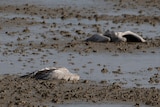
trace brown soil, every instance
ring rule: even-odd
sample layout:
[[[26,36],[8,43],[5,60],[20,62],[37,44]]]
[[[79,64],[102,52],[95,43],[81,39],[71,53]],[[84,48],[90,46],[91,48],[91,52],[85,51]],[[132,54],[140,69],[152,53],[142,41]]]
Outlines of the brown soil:
[[[17,76],[13,75],[3,75],[3,77],[1,77],[0,84],[0,105],[4,107],[5,106],[9,106],[7,107],[14,106],[34,106],[50,104],[57,104],[81,102],[96,103],[118,102],[131,102],[137,104],[143,104],[155,106],[160,106],[160,90],[155,88],[124,88],[119,85],[119,84],[115,83],[111,84],[107,84],[106,81],[102,81],[99,83],[92,81],[85,80],[75,81],[67,81],[69,82],[62,80],[37,80],[30,78],[21,78]]]

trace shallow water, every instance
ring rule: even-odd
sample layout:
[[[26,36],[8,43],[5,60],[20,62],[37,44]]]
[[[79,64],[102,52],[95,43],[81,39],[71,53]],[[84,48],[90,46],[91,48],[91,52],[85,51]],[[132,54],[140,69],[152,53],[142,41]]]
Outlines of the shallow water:
[[[25,18],[29,21],[33,21],[34,20],[35,22],[39,22],[39,23],[43,21],[48,24],[48,28],[42,28],[42,26],[40,25],[33,25],[29,27],[28,27],[31,31],[32,34],[34,34],[46,32],[50,30],[53,30],[53,28],[51,28],[49,27],[53,24],[51,23],[55,23],[59,26],[54,27],[54,31],[55,30],[59,30],[59,29],[70,32],[72,31],[79,30],[85,31],[84,32],[89,34],[93,34],[97,32],[95,29],[91,29],[91,26],[93,23],[99,25],[102,32],[105,32],[107,29],[112,30],[117,32],[120,31],[126,31],[130,30],[131,31],[136,32],[144,37],[153,38],[159,35],[160,33],[159,28],[160,30],[159,24],[157,24],[154,26],[153,26],[149,24],[143,24],[127,23],[116,23],[116,24],[111,21],[98,21],[85,19],[81,19],[79,20],[75,18],[73,18],[62,20],[60,18],[56,18],[52,19],[52,18],[45,19],[41,19],[40,17],[32,15],[33,16],[20,14],[10,13],[0,13],[0,15],[2,18],[11,19],[16,17],[17,18]],[[15,31],[15,32],[22,31],[23,27],[20,28],[15,26],[9,26],[10,32]],[[0,41],[3,43],[4,39],[5,40],[9,41],[10,41],[10,38],[7,40],[8,38],[7,39],[5,35],[3,35],[2,36]],[[85,29],[78,25],[78,23],[80,23],[84,26],[88,26]],[[73,32],[70,34],[74,35],[79,36]],[[4,31],[4,33],[2,29],[2,34],[5,34],[6,31]],[[71,23],[72,23],[72,26],[69,26],[67,25]],[[24,37],[27,35],[23,35]],[[5,39],[3,38],[4,36],[5,38]],[[34,40],[33,38],[32,40]],[[75,27],[72,27],[73,26]],[[34,38],[34,35],[33,36]],[[13,37],[12,38],[13,40]]]
[[[147,15],[151,16],[149,15],[159,16],[159,8],[155,7],[156,6],[151,7],[147,7],[143,5],[145,4],[140,5],[136,5],[134,1],[133,0],[131,4],[130,1],[128,4],[124,2],[123,3],[119,3],[119,1],[115,0],[111,1],[107,0],[99,0],[97,3],[96,0],[80,0],[82,1],[76,0],[45,0],[25,0],[27,1],[19,0],[14,0],[14,2],[11,0],[1,0],[0,6],[1,5],[16,5],[29,4],[27,3],[34,5],[40,5],[50,7],[57,7],[62,6],[60,7],[66,6],[70,6],[78,8],[80,7],[84,7],[91,8],[91,7],[95,9],[101,14],[106,14],[115,16],[125,14],[139,15],[140,14]],[[120,5],[122,6],[121,8],[117,7]],[[112,10],[110,9],[114,7],[116,8]],[[139,11],[142,11],[142,13],[139,13]],[[125,8],[123,8],[124,5]]]
[[[97,81],[106,80],[110,83],[117,82],[124,83],[124,86],[131,87],[135,86],[138,84],[142,87],[150,87],[154,86],[160,88],[158,84],[153,85],[153,84],[148,83],[150,77],[159,72],[155,69],[151,71],[146,70],[150,67],[152,68],[160,66],[159,65],[160,61],[159,53],[155,53],[155,54],[148,53],[122,54],[118,54],[118,56],[114,56],[113,54],[109,53],[102,53],[88,54],[80,55],[76,53],[64,53],[55,51],[52,49],[43,49],[43,52],[38,52],[38,55],[32,55],[32,53],[37,53],[37,50],[26,51],[28,55],[24,56],[17,54],[9,55],[1,57],[1,61],[0,68],[4,68],[1,74],[8,73],[20,73],[24,74],[26,72],[30,72],[50,66],[62,66],[66,67],[72,72],[78,73],[81,77],[83,79],[95,80]],[[102,73],[100,69],[107,68],[109,72],[105,73]],[[112,73],[118,69],[122,69],[121,70],[120,74],[118,73]],[[44,57],[42,56],[47,55]]]

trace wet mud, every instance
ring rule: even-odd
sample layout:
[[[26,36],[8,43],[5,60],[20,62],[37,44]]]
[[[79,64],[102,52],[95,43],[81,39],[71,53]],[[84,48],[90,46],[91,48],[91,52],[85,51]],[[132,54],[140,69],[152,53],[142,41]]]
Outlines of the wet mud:
[[[6,75],[2,78],[1,76],[0,85],[1,83],[0,90],[0,104],[4,106],[36,106],[41,105],[47,106],[47,104],[55,105],[56,104],[66,104],[80,102],[97,103],[101,104],[99,103],[116,102],[114,103],[121,102],[131,102],[132,104],[139,105],[143,104],[153,106],[159,106],[160,104],[160,90],[153,87],[149,88],[135,88],[137,87],[129,88],[125,88],[121,87],[121,85],[116,83],[110,84],[104,81],[98,82],[86,80],[75,81],[53,80],[36,80],[32,78],[21,78],[17,76],[13,75]]]
[[[160,38],[158,34],[156,38],[152,38],[152,35],[149,35],[149,37],[144,37],[147,42],[145,43],[90,43],[83,41],[95,33],[102,33],[102,30],[108,30],[101,24],[87,23],[87,21],[98,23],[98,21],[112,21],[112,23],[116,25],[118,22],[123,24],[116,26],[118,28],[124,25],[123,23],[136,23],[137,20],[139,24],[148,24],[153,25],[149,23],[155,22],[156,25],[159,25],[159,16],[156,16],[149,18],[149,16],[138,15],[132,16],[128,15],[112,16],[106,16],[100,15],[95,11],[91,9],[76,9],[71,7],[51,8],[40,6],[26,4],[19,6],[9,5],[5,6],[1,6],[0,11],[3,16],[4,13],[5,17],[1,17],[0,28],[2,33],[6,36],[10,37],[14,37],[15,40],[10,42],[0,43],[8,47],[12,47],[15,46],[19,48],[27,47],[34,48],[38,49],[43,48],[55,49],[59,51],[71,51],[80,53],[83,52],[89,53],[92,52],[105,52],[103,51],[112,52],[130,52],[138,50],[145,53],[147,49],[151,48],[160,47]],[[41,26],[44,31],[46,32],[35,35],[32,30],[32,26]],[[7,30],[8,28],[13,29],[14,26],[16,30]],[[147,36],[142,33],[144,32],[139,32],[142,36]],[[29,41],[34,35],[36,37]],[[66,23],[59,24],[61,21]],[[107,23],[105,23],[105,26],[110,25]],[[111,27],[108,29],[116,29]],[[87,20],[84,23],[83,20]],[[117,23],[115,21],[113,20],[117,20]],[[61,29],[62,25],[64,27]],[[27,41],[27,43],[24,42]]]

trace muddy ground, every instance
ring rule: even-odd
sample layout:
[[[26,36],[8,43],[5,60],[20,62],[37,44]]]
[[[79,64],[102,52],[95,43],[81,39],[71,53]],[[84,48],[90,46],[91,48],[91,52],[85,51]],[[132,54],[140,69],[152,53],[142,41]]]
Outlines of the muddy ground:
[[[133,102],[136,107],[142,105],[140,104],[144,104],[154,106],[159,106],[160,104],[160,90],[153,87],[149,88],[124,88],[120,85],[116,83],[110,84],[107,83],[107,81],[102,81],[98,83],[94,81],[84,80],[77,81],[73,81],[53,80],[36,80],[32,78],[21,78],[16,76],[6,75],[2,78],[1,76],[0,85],[0,103],[1,105],[10,107],[15,106],[36,106],[40,105],[49,106],[50,103],[52,105],[57,104],[61,104],[81,102],[96,103],[101,103],[116,102],[114,103],[120,102],[118,103],[127,102]]]
[[[82,9],[65,6],[63,7],[49,8],[40,6],[26,4],[16,6],[12,5],[2,6],[0,8],[1,15],[2,14],[8,18],[1,17],[0,28],[2,33],[6,34],[9,37],[14,37],[15,40],[10,42],[0,43],[8,47],[16,46],[15,51],[26,51],[21,49],[25,47],[33,48],[41,50],[41,48],[54,49],[64,52],[65,51],[71,51],[80,53],[85,52],[85,53],[100,52],[105,52],[103,51],[112,52],[120,52],[125,53],[123,52],[131,53],[134,51],[146,52],[149,48],[152,49],[156,48],[160,46],[160,39],[159,35],[156,35],[156,38],[152,38],[152,35],[149,35],[149,37],[143,37],[148,41],[145,43],[98,43],[84,42],[85,39],[89,37],[95,33],[104,33],[105,30],[108,30],[101,24],[95,24],[99,21],[111,21],[115,24],[119,23],[123,24],[115,27],[120,28],[125,23],[136,23],[137,25],[146,24],[153,26],[159,25],[160,18],[157,16],[134,15],[124,14],[119,16],[105,15],[98,14],[95,9],[85,8]],[[28,41],[35,34],[31,35],[32,31],[32,26],[40,26],[44,29],[48,29],[48,31],[44,33],[36,33],[40,36],[34,38],[36,39]],[[81,23],[81,20],[96,21],[90,24]],[[6,47],[6,51],[3,52],[3,55],[15,50],[9,51]],[[60,21],[64,21],[68,22],[63,25],[59,25]],[[73,19],[77,21],[76,25],[68,19]],[[116,31],[114,27],[110,27],[109,30]],[[49,20],[53,20],[53,23],[44,21],[48,19]],[[140,35],[145,36],[142,32],[137,31]],[[104,26],[109,26],[108,22],[106,22]],[[8,30],[6,29],[13,29],[15,26],[15,30]],[[21,29],[18,32],[16,29]],[[49,38],[48,35],[53,35]],[[152,51],[153,54],[156,51]],[[149,3],[145,5],[150,5]],[[65,27],[61,29],[62,26]]]
[[[137,52],[154,54],[159,53],[160,43],[160,35],[157,35],[156,31],[151,33],[156,35],[146,35],[137,28],[136,31],[146,39],[147,43],[102,43],[84,42],[85,39],[95,33],[103,33],[107,29],[114,30],[121,29],[125,23],[130,23],[137,26],[144,24],[151,26],[156,29],[158,29],[160,20],[159,14],[155,14],[159,11],[160,0],[150,0],[146,1],[138,0],[134,0],[133,3],[126,2],[127,0],[101,1],[113,4],[111,10],[117,12],[123,9],[137,9],[137,15],[131,14],[114,15],[102,14],[98,11],[107,11],[108,8],[95,8],[95,6],[78,7],[70,5],[54,5],[53,7],[49,7],[41,5],[36,5],[31,3],[27,3],[18,5],[6,5],[1,4],[0,9],[0,31],[1,35],[0,48],[0,55],[6,58],[11,55],[17,55],[28,56],[28,50],[37,50],[36,52],[32,51],[32,55],[37,55],[41,52],[44,52],[42,59],[47,56],[43,49],[54,49],[61,53],[70,52],[77,53],[81,55],[88,54],[109,52],[115,55],[118,53],[127,53],[131,54]],[[40,105],[49,106],[56,103],[61,104],[78,102],[101,103],[113,102],[117,103],[126,102],[132,102],[137,107],[141,104],[144,104],[154,106],[160,106],[160,89],[153,87],[148,88],[138,87],[134,87],[126,88],[117,83],[110,84],[105,81],[98,82],[96,81],[84,80],[69,82],[58,80],[47,81],[45,80],[37,80],[30,78],[21,78],[16,75],[0,75],[0,105],[12,107],[13,106],[35,106]],[[159,74],[155,74],[155,77],[151,78],[150,82],[156,82],[158,85],[160,81]],[[26,62],[31,62],[36,59],[32,58]],[[117,25],[116,27],[110,25],[110,20],[113,24]],[[6,68],[1,68],[0,72],[2,72]],[[5,61],[4,59],[0,59],[1,63]],[[20,62],[22,59],[16,59]],[[35,29],[40,27],[40,30]],[[48,53],[51,55],[55,53]],[[96,3],[95,0],[91,1]],[[151,10],[152,8],[157,11]]]

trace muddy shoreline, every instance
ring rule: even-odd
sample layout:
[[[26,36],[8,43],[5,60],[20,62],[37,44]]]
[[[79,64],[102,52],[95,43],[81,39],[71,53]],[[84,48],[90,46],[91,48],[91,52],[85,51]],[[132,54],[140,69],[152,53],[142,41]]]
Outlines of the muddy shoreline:
[[[142,104],[152,106],[160,106],[160,89],[155,87],[154,84],[159,85],[160,81],[159,72],[159,61],[160,35],[159,29],[160,19],[159,10],[160,0],[149,1],[135,0],[131,3],[126,0],[115,0],[109,1],[101,0],[98,2],[94,0],[91,0],[86,3],[74,2],[65,2],[69,4],[62,4],[65,1],[61,2],[52,1],[50,5],[45,2],[30,3],[10,4],[3,0],[4,4],[0,4],[0,49],[1,47],[0,53],[2,57],[0,60],[1,67],[0,74],[0,105],[8,107],[13,106],[49,106],[57,104],[67,104],[79,102],[84,102],[96,104],[103,103],[107,104],[108,102],[119,103],[131,103],[136,107],[140,106]],[[21,78],[14,72],[31,72],[42,67],[55,66],[61,66],[69,67],[73,71],[87,77],[93,77],[95,81],[81,79],[80,81],[47,80],[36,80],[32,78]],[[102,33],[107,29],[115,31],[123,31],[130,30],[144,37],[147,42],[145,43],[103,43],[85,42],[84,40],[95,33]],[[107,75],[112,75],[113,79],[111,80],[101,80],[99,83],[92,75],[100,75],[96,72],[100,72],[103,77],[107,78]],[[124,87],[120,82],[129,84],[127,78],[132,78],[129,81],[135,81],[138,87]],[[143,88],[142,84],[139,86],[139,81],[145,81],[150,86],[147,88]],[[123,68],[126,64],[129,70],[136,70],[126,72]],[[150,58],[143,57],[144,62],[140,60],[139,56],[144,56],[146,55]],[[119,82],[112,82],[115,77]],[[148,64],[147,68],[143,68],[145,64]],[[15,75],[8,74],[5,72],[10,72]],[[135,78],[135,77],[140,75],[143,77]],[[124,75],[125,76],[121,79],[120,75]],[[131,66],[125,62],[130,63],[132,62]],[[156,58],[151,58],[154,54]],[[107,71],[102,71],[103,67]],[[124,77],[130,75],[132,75],[132,77]],[[135,56],[131,58],[132,55],[136,55]]]
[[[126,102],[134,103],[135,105],[139,105],[143,104],[153,106],[159,106],[160,104],[160,90],[156,88],[153,87],[149,88],[136,88],[138,87],[130,88],[124,88],[120,85],[116,83],[110,84],[109,84],[105,81],[98,82],[86,80],[75,81],[53,80],[36,80],[32,78],[21,78],[15,75],[4,75],[2,79],[1,77],[0,84],[1,84],[0,89],[0,104],[4,106],[23,106],[44,105],[44,106],[48,103],[52,105],[57,104],[74,103],[78,102],[97,103],[117,102],[121,103]]]
[[[112,52],[119,52],[126,53],[124,52],[131,53],[136,51],[146,52],[148,48],[149,49],[153,50],[151,49],[159,48],[160,44],[160,36],[159,38],[158,34],[156,38],[147,37],[143,37],[145,38],[147,42],[145,43],[92,43],[88,43],[84,42],[84,40],[92,35],[92,34],[97,33],[102,33],[102,30],[108,30],[100,24],[95,24],[93,23],[88,25],[84,23],[81,23],[81,20],[95,20],[95,22],[106,20],[108,21],[112,21],[114,24],[121,23],[121,25],[118,25],[117,28],[123,26],[123,23],[135,23],[144,24],[144,23],[148,24],[152,26],[151,22],[152,23],[155,22],[154,26],[155,25],[159,23],[159,16],[155,16],[150,19],[149,16],[140,16],[142,15],[131,16],[127,15],[124,19],[124,16],[108,16],[98,15],[96,11],[84,8],[85,9],[74,9],[74,11],[72,7],[54,8],[56,9],[48,8],[46,8],[42,6],[38,6],[26,4],[25,5],[19,6],[10,5],[6,6],[1,6],[0,10],[2,15],[3,14],[5,13],[7,18],[1,18],[3,21],[0,22],[0,28],[2,32],[3,33],[7,36],[10,37],[14,37],[16,41],[17,42],[13,41],[6,43],[0,43],[10,48],[11,47],[17,47],[17,49],[22,47],[36,48],[34,49],[40,48],[57,49],[55,50],[65,52],[65,51],[76,52],[80,52],[78,53],[84,52],[88,53],[95,52],[105,52],[103,51]],[[44,33],[40,33],[39,36],[34,37],[37,39],[28,41],[27,39],[32,38],[32,35],[35,35],[32,31],[30,27],[34,26],[38,26],[42,26],[43,29],[48,29],[48,31]],[[68,19],[76,19],[77,23],[73,25],[70,21],[66,24],[64,24],[65,29],[71,29],[71,30],[70,31],[66,30],[61,30],[60,27],[63,26],[56,22],[57,18],[60,18],[59,21],[68,21]],[[13,27],[16,26],[19,30],[21,27],[21,31],[8,31],[7,28]],[[55,20],[55,22],[51,23],[44,21],[47,20]],[[73,30],[71,28],[75,26],[76,27],[80,27],[80,30],[74,29]],[[9,17],[12,13],[17,14],[15,17]],[[109,29],[114,31],[114,29],[116,28],[112,27]],[[142,36],[146,36],[140,32],[138,33],[142,35]],[[86,31],[86,29],[90,29],[90,31]],[[107,23],[104,25],[106,26],[109,24]],[[156,51],[152,51],[153,54]],[[113,20],[117,20],[117,22],[115,21]],[[16,36],[16,35],[20,35],[20,36]],[[45,39],[47,40],[42,40]]]

